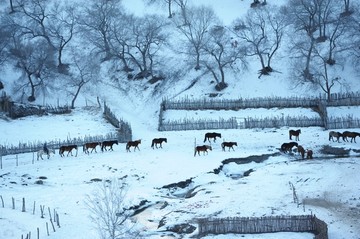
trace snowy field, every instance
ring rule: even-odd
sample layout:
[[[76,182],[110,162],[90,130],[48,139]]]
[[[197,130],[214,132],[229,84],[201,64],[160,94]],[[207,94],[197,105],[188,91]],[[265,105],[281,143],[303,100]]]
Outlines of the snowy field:
[[[126,205],[135,205],[146,199],[155,204],[138,215],[136,227],[142,229],[144,238],[158,238],[165,235],[172,237],[163,232],[164,228],[158,226],[161,219],[166,218],[166,223],[164,227],[181,223],[189,223],[196,226],[196,218],[207,217],[293,215],[314,214],[329,225],[329,238],[359,238],[360,229],[357,221],[360,215],[359,160],[359,143],[335,142],[328,142],[328,132],[320,128],[303,128],[299,143],[305,148],[314,150],[315,160],[301,160],[299,155],[288,156],[284,155],[271,156],[262,163],[237,164],[233,163],[225,165],[219,174],[209,173],[218,168],[224,159],[233,158],[243,158],[253,155],[268,155],[276,153],[283,142],[288,142],[288,128],[243,130],[219,130],[223,137],[210,145],[214,148],[208,155],[194,156],[194,143],[203,144],[204,131],[159,132],[146,126],[136,130],[136,135],[142,139],[139,152],[126,152],[124,144],[114,145],[114,152],[94,153],[87,155],[80,150],[77,157],[60,157],[57,152],[49,160],[35,161],[32,165],[34,154],[26,154],[16,155],[20,166],[16,166],[14,155],[2,157],[3,167],[0,171],[0,193],[5,203],[5,208],[0,208],[0,227],[7,229],[0,232],[0,238],[15,239],[31,230],[34,236],[36,228],[40,228],[41,238],[45,238],[45,224],[48,217],[41,219],[39,210],[33,215],[32,210],[33,202],[57,210],[60,216],[61,228],[56,228],[56,232],[50,231],[50,238],[98,238],[97,232],[89,218],[89,211],[84,200],[96,189],[100,182],[93,182],[92,179],[107,179],[122,178],[128,185],[126,200]],[[5,142],[15,144],[21,139],[34,140],[50,140],[54,137],[96,135],[114,131],[112,127],[103,120],[101,110],[76,110],[70,115],[58,116],[32,117],[8,121],[0,120],[0,135],[6,135]],[[310,233],[277,233],[276,234],[207,236],[206,238],[314,238]],[[186,180],[192,178],[191,188],[196,188],[196,196],[187,199],[180,197],[184,192],[180,190],[161,189],[162,186]],[[324,145],[350,149],[353,157],[325,159],[320,154],[320,149]],[[154,149],[150,147],[152,138],[165,137],[169,140],[163,145],[163,149]],[[239,142],[234,151],[222,151],[220,144],[223,140]],[[22,128],[21,133],[13,134],[3,133],[17,124],[30,126]],[[22,198],[26,198],[28,208],[26,213],[22,212],[20,207]],[[300,204],[293,203],[293,193],[290,183],[295,187]],[[11,197],[16,200],[17,210],[11,210]],[[248,169],[255,170],[247,177],[240,177]],[[34,183],[41,177],[45,177],[44,185]]]
[[[193,81],[191,73],[181,83],[172,84],[167,95],[146,98],[153,93],[142,88],[124,92],[109,89],[109,85],[97,86],[96,92],[81,96],[96,103],[96,96],[101,92],[100,98],[111,106],[115,113],[131,123],[134,139],[141,139],[140,151],[125,152],[125,144],[114,145],[114,151],[85,154],[80,146],[77,157],[60,157],[58,151],[48,159],[37,161],[35,153],[2,156],[0,174],[0,239],[17,239],[29,232],[36,239],[36,229],[40,228],[40,238],[59,239],[69,238],[84,239],[101,239],[91,219],[86,200],[93,195],[102,183],[96,180],[119,180],[127,184],[127,192],[123,202],[127,208],[146,200],[152,205],[137,216],[134,228],[142,232],[142,238],[189,238],[198,232],[182,236],[165,232],[166,227],[185,222],[197,226],[195,218],[249,217],[314,214],[327,223],[330,239],[360,239],[360,228],[358,220],[360,216],[360,165],[359,161],[360,137],[356,143],[328,141],[328,131],[318,127],[302,128],[299,142],[303,147],[314,151],[314,160],[301,160],[298,154],[289,155],[279,154],[280,144],[289,141],[288,128],[240,130],[217,130],[223,137],[210,143],[213,149],[206,155],[194,156],[194,146],[203,144],[205,131],[157,132],[158,110],[162,97],[205,97],[210,93],[216,92],[210,82],[212,77],[207,75],[192,88],[183,92]],[[50,115],[42,117],[27,117],[12,121],[0,114],[0,145],[16,145],[20,143],[50,141],[54,140],[107,134],[115,132],[114,128],[104,120],[101,109],[91,108],[82,108],[79,102],[74,111],[67,115]],[[228,87],[221,93],[221,97],[233,99],[269,96],[312,96],[320,93],[294,87],[287,74],[286,64],[279,58],[274,64],[274,68],[281,71],[258,80],[259,61],[251,62],[250,70],[237,76],[227,73]],[[165,111],[165,120],[237,118],[247,117],[260,118],[275,116],[301,116],[318,117],[316,113],[308,109],[253,109],[237,111]],[[228,0],[224,1],[210,1],[225,24],[229,24],[249,8],[249,1]],[[209,235],[204,239],[246,238],[275,239],[311,239],[314,235],[309,233],[276,233],[256,235]],[[360,117],[360,109],[352,107],[328,108],[328,117]],[[125,6],[139,16],[160,10],[142,6],[142,0],[124,0]],[[231,163],[224,165],[219,174],[212,173],[221,166],[223,160],[231,158],[246,158],[250,156],[259,156],[268,158],[260,163],[251,162],[244,164]],[[348,157],[335,157],[320,154],[324,145],[350,151]],[[46,231],[46,225],[49,221],[48,208],[59,213],[61,228],[56,227],[55,233],[49,224],[49,237]],[[185,189],[164,189],[163,186],[190,179],[192,183]],[[165,136],[168,140],[161,149],[151,149],[151,139]],[[220,144],[225,140],[239,142],[234,151],[222,151]],[[349,88],[355,91],[360,89],[359,80],[354,80]],[[193,189],[196,194],[189,198],[183,198],[183,194]],[[299,203],[295,203],[291,184],[295,187]],[[21,212],[22,198],[26,199],[26,212]],[[45,207],[45,218],[40,218],[40,205]],[[340,86],[333,92],[342,92],[348,89]],[[50,95],[43,102],[54,100],[58,97]],[[243,172],[254,170],[248,177],[242,177]],[[12,197],[17,208],[12,210]],[[193,1],[208,4],[208,0]],[[359,79],[350,77],[343,75],[344,79]],[[359,133],[360,129],[348,129]],[[43,184],[35,183],[41,179]],[[105,73],[104,81],[108,80]],[[159,227],[160,222],[166,223]]]

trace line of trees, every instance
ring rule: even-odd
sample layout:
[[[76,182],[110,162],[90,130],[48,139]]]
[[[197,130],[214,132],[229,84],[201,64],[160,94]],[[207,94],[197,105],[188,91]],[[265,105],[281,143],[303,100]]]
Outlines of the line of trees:
[[[285,52],[292,65],[292,79],[295,84],[305,84],[319,88],[329,95],[335,84],[346,84],[346,79],[340,74],[349,61],[355,63],[352,67],[358,69],[360,54],[358,46],[360,42],[359,3],[349,0],[289,0],[285,5],[280,7],[265,1],[250,7],[246,15],[235,20],[232,24],[224,26],[212,7],[193,5],[188,0],[143,0],[148,4],[158,4],[166,9],[168,18],[161,15],[136,16],[126,11],[122,4],[122,0],[90,0],[85,3],[35,0],[10,0],[0,17],[0,68],[12,67],[14,71],[19,72],[19,78],[13,84],[14,92],[21,92],[21,100],[35,101],[39,95],[50,95],[52,91],[63,90],[71,99],[71,107],[74,107],[80,92],[84,90],[93,91],[101,76],[101,63],[108,63],[107,74],[114,85],[124,90],[135,79],[151,78],[155,81],[169,79],[176,70],[193,68],[198,71],[207,72],[215,81],[217,91],[227,87],[227,72],[232,71],[236,73],[246,69],[250,60],[258,59],[259,65],[259,77],[284,69],[274,69],[274,64]],[[175,52],[179,59],[171,59]],[[179,60],[185,61],[179,65]]]

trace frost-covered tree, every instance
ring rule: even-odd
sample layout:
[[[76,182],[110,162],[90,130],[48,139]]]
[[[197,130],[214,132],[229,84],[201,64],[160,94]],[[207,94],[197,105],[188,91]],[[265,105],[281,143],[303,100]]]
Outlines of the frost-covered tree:
[[[272,72],[271,61],[279,49],[282,42],[285,29],[287,25],[284,17],[279,13],[279,9],[275,7],[265,7],[261,8],[250,9],[247,13],[244,19],[239,19],[234,23],[233,30],[239,40],[240,45],[246,46],[248,56],[256,56],[260,60],[261,68],[259,71],[259,78],[263,75],[267,75]]]
[[[137,67],[139,71],[137,77],[142,78],[152,76],[154,72],[154,67],[158,61],[157,57],[160,50],[167,42],[167,35],[164,29],[168,23],[164,19],[159,16],[155,15],[146,15],[148,16],[140,17],[136,18],[134,22],[132,22],[131,29],[131,38],[129,44],[129,48],[127,52],[125,52],[128,56],[133,65]]]
[[[95,86],[99,77],[100,67],[100,63],[98,60],[98,58],[90,53],[86,53],[73,49],[71,67],[69,76],[67,77],[67,81],[65,87],[68,91],[72,98],[71,103],[71,108],[75,108],[75,103],[80,93],[80,91],[84,89],[86,85],[92,83],[93,87]]]
[[[231,36],[228,29],[222,26],[215,26],[209,30],[209,38],[203,48],[205,52],[203,59],[203,63],[210,72],[217,83],[215,87],[219,91],[227,87],[227,83],[225,81],[225,74],[226,70],[233,68],[239,68],[236,66],[245,64],[245,54],[246,52],[244,47],[239,45],[234,45],[231,40]]]
[[[89,45],[93,46],[97,53],[100,54],[104,61],[111,59],[112,56],[110,42],[113,37],[112,34],[111,28],[114,24],[118,24],[119,17],[123,11],[121,3],[121,0],[114,0],[110,1],[106,0],[91,0],[86,6],[84,14],[79,15],[78,21],[79,25],[80,23],[83,40]]]
[[[37,40],[27,41],[27,42],[15,40],[12,43],[9,50],[10,57],[15,64],[15,69],[20,71],[22,73],[20,77],[17,82],[15,82],[16,87],[15,90],[17,92],[23,92],[28,95],[27,100],[31,102],[35,101],[37,96],[36,89],[42,86],[46,85],[46,82],[51,80],[52,72],[54,68],[54,62],[52,56],[44,39],[39,39]]]
[[[138,238],[139,238],[139,232],[133,230],[134,223],[130,221],[133,214],[133,211],[127,209],[126,204],[126,184],[117,179],[105,181],[99,184],[91,195],[88,195],[86,202],[90,213],[90,218],[95,224],[102,239]]]
[[[191,7],[185,8],[178,14],[173,17],[173,21],[175,25],[177,30],[185,37],[184,44],[184,53],[189,56],[195,60],[195,69],[198,70],[202,67],[200,66],[201,56],[203,52],[203,48],[208,40],[208,32],[213,25],[218,25],[219,21],[215,13],[212,8],[203,6],[198,7]]]

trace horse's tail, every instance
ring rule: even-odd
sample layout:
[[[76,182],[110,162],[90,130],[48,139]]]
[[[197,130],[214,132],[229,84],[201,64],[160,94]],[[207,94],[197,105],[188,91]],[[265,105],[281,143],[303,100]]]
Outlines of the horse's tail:
[[[86,152],[86,145],[84,143],[83,148],[83,152]]]
[[[289,139],[292,140],[292,134],[290,130],[289,133]]]
[[[205,134],[204,140],[204,144],[206,142],[207,136]]]
[[[223,150],[224,152],[225,150],[225,146],[224,141],[221,145],[221,146]]]
[[[153,138],[152,142],[151,147],[154,148],[154,142],[155,140]]]
[[[196,156],[197,150],[195,146],[194,151],[194,158]]]

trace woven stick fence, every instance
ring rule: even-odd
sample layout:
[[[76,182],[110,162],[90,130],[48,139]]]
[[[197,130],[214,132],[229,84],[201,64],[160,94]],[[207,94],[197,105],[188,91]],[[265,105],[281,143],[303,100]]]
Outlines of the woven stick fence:
[[[106,140],[110,140],[119,139],[119,133],[109,133],[105,135],[88,136],[73,138],[68,137],[66,140],[61,140],[59,139],[46,141],[48,147],[52,149],[58,149],[62,146],[69,145],[83,145],[90,142],[101,142]],[[43,148],[45,141],[35,141],[33,142],[20,142],[16,145],[0,145],[0,155],[2,156],[20,154],[27,153],[36,152]]]
[[[307,232],[314,233],[316,239],[328,239],[327,224],[319,219],[314,215],[301,215],[299,216],[280,216],[258,217],[232,217],[216,219],[198,219],[198,237],[200,238],[209,234],[225,234],[229,233],[248,234],[273,233],[278,232]]]
[[[116,128],[117,128],[119,136],[118,138],[119,142],[123,142],[124,143],[129,141],[132,140],[132,130],[130,124],[121,119],[118,119],[108,106],[107,106],[105,102],[104,103],[104,113],[103,113],[106,120],[110,123]]]
[[[162,103],[162,109],[165,110],[217,110],[236,110],[250,108],[283,108],[292,108],[301,107],[308,108],[315,107],[319,104],[320,98],[313,98],[293,97],[289,98],[277,97],[269,97],[259,98],[245,99],[241,98],[237,99],[210,99],[206,98],[202,99],[194,99],[186,97],[178,100],[174,100],[164,99]]]
[[[347,106],[360,105],[360,92],[355,93],[337,94],[332,94],[330,101],[321,96],[310,98],[293,97],[289,98],[275,97],[247,99],[238,99],[234,100],[228,99],[207,99],[209,98],[195,100],[188,97],[177,100],[172,100],[164,99],[160,106],[158,129],[160,131],[221,129],[267,128],[276,128],[285,126],[290,127],[323,127],[327,129],[354,128],[360,128],[360,119],[351,116],[332,118],[328,118],[327,111],[327,106]],[[298,117],[270,117],[257,119],[250,117],[246,118],[242,121],[239,121],[235,118],[215,120],[203,119],[197,120],[193,119],[173,120],[164,121],[164,111],[169,110],[236,110],[250,108],[292,108],[297,107],[314,109],[319,113],[319,117],[313,117],[311,118],[302,116]]]

